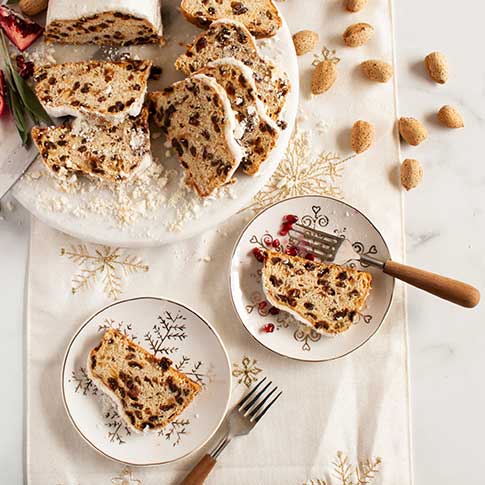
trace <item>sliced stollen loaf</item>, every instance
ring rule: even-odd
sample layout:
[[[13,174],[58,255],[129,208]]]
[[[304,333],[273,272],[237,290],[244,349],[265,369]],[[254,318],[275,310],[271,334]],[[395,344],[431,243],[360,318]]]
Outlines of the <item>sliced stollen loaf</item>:
[[[137,116],[142,109],[147,89],[147,84],[152,64],[150,60],[129,60],[120,62],[97,61],[72,62],[60,64],[54,64],[36,67],[34,72],[35,90],[37,96],[49,114],[56,117],[69,115],[76,116],[80,114],[98,116],[114,121],[119,121],[128,116]]]
[[[163,33],[160,0],[80,0],[76,1],[64,0],[49,0],[44,38],[46,42],[69,44],[123,45],[153,43],[158,44],[163,43]]]
[[[276,121],[285,104],[286,98],[290,88],[290,84],[286,74],[280,71],[272,62],[261,57],[258,52],[254,38],[242,23],[226,19],[213,22],[207,30],[195,38],[188,46],[186,52],[176,60],[175,67],[179,70],[188,75],[200,69],[212,61],[223,58],[234,58],[242,62],[247,66],[252,69],[260,97],[266,106],[268,115]]]
[[[231,19],[236,20],[244,24],[251,33],[256,37],[261,38],[274,36],[283,23],[273,0],[244,0],[240,1],[226,0],[182,0],[180,8],[185,17],[192,23],[202,28],[206,28],[211,22],[221,19]]]
[[[276,307],[291,314],[297,319],[322,334],[333,335],[339,334],[349,329],[358,313],[362,308],[370,292],[372,278],[369,273],[333,264],[326,264],[276,252],[268,251],[265,257],[262,279],[264,293],[269,302]]]
[[[167,357],[157,358],[132,341],[122,333],[114,329],[108,329],[104,334],[100,343],[90,352],[87,363],[87,371],[89,376],[100,390],[109,396],[117,406],[120,415],[126,422],[130,429],[139,432],[149,429],[162,429],[184,411],[201,389],[200,385],[192,381],[184,374],[171,367],[172,362]]]
[[[246,151],[241,166],[245,173],[252,175],[257,173],[261,164],[267,159],[276,142],[279,135],[279,129],[275,122],[267,115],[265,106],[257,96],[257,90],[252,71],[240,61],[230,58],[226,58],[212,62],[198,72],[214,78],[226,91],[240,128],[237,137],[241,142]]]
[[[46,166],[56,174],[62,176],[68,176],[74,174],[84,174],[108,181],[120,181],[128,179],[142,172],[152,163],[150,148],[150,137],[148,123],[148,110],[146,106],[138,117],[129,117],[121,122],[113,124],[103,120],[96,121],[84,118],[76,118],[71,125],[63,125],[44,128],[36,127],[32,128],[32,137]]]
[[[149,93],[150,106],[154,121],[166,133],[168,142],[176,151],[180,161],[186,172],[186,184],[194,188],[201,197],[209,196],[216,189],[229,182],[244,156],[244,150],[235,138],[235,133],[238,128],[236,119],[226,92],[214,79],[206,75],[198,74],[176,83],[162,91]]]

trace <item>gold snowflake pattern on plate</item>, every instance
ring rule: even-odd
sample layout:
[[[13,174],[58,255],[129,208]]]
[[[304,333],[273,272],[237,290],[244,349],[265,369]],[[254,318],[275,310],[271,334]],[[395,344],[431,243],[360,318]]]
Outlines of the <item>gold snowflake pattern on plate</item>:
[[[114,485],[140,485],[142,484],[141,480],[134,478],[133,473],[130,468],[126,466],[127,467],[124,467],[119,476],[111,478],[111,484]]]
[[[236,378],[238,383],[239,384],[243,383],[247,388],[250,388],[254,382],[255,382],[259,379],[258,375],[262,372],[261,368],[257,367],[257,360],[244,356],[242,359],[241,363],[233,363],[232,376]]]
[[[308,480],[301,485],[332,485],[335,483],[342,485],[362,485],[372,483],[380,471],[381,458],[367,459],[360,461],[357,465],[353,465],[346,454],[338,450],[336,457],[332,463],[333,467],[333,476],[337,481],[330,479],[317,478]]]
[[[93,246],[85,244],[70,245],[69,248],[61,248],[60,255],[66,257],[80,268],[73,277],[71,290],[73,294],[77,294],[80,290],[86,290],[91,288],[97,283],[101,282],[103,291],[110,299],[117,300],[123,291],[123,283],[125,278],[130,275],[136,273],[149,271],[149,266],[142,261],[140,257],[134,255],[128,254],[120,248],[113,248],[106,246]]]
[[[258,211],[267,206],[290,197],[305,195],[325,195],[339,198],[343,197],[342,191],[337,185],[337,181],[342,177],[345,164],[356,155],[342,159],[339,154],[332,152],[324,152],[313,158],[311,147],[311,133],[297,128],[290,142],[285,156],[281,161],[269,183],[253,199],[252,209]]]

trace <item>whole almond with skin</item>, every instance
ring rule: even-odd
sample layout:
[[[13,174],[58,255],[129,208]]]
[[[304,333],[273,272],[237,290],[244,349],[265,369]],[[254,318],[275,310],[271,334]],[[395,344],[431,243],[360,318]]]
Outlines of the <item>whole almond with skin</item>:
[[[370,148],[373,143],[375,134],[375,130],[373,125],[366,121],[360,120],[355,122],[352,128],[351,133],[351,145],[352,149],[355,153],[359,154],[365,151]]]
[[[345,0],[345,4],[346,8],[349,12],[358,12],[362,10],[362,9],[366,7],[368,0]]]
[[[315,48],[319,41],[319,36],[316,32],[309,30],[303,30],[298,32],[293,35],[293,40],[297,56],[301,56],[311,51]]]
[[[34,16],[38,14],[47,9],[48,4],[48,0],[19,0],[19,7],[22,13],[29,16]]]
[[[445,105],[439,110],[438,114],[438,118],[441,123],[446,126],[450,128],[460,128],[464,127],[464,121],[462,116],[453,106]]]
[[[393,67],[389,64],[383,61],[377,60],[367,60],[361,64],[362,71],[367,78],[373,81],[384,83],[388,82],[392,78],[393,74]]]
[[[409,144],[413,146],[416,146],[423,142],[428,136],[427,130],[421,122],[414,118],[408,118],[402,117],[399,121],[398,128],[399,126],[399,132],[402,138]]]
[[[359,47],[365,44],[369,41],[372,36],[374,32],[374,28],[370,24],[366,23],[357,23],[348,27],[345,31],[343,35],[343,39],[345,44],[350,47]]]
[[[438,83],[443,84],[447,82],[448,78],[448,63],[446,57],[442,53],[438,52],[434,52],[425,57],[425,64],[431,79]]]
[[[318,64],[314,70],[312,77],[311,89],[312,93],[316,95],[321,94],[329,90],[337,79],[337,70],[336,63],[329,60],[324,60]]]
[[[401,165],[400,174],[401,183],[404,188],[408,191],[416,187],[421,181],[423,176],[423,172],[422,167],[419,161],[414,159],[405,159]]]

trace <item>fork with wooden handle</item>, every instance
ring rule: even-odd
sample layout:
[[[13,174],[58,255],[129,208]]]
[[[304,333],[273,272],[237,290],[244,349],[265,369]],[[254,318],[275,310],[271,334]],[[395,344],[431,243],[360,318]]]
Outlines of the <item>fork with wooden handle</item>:
[[[242,436],[248,434],[282,394],[276,386],[272,386],[272,382],[266,382],[266,377],[258,383],[256,387],[241,400],[229,415],[227,419],[228,430],[211,453],[205,455],[194,467],[181,483],[181,485],[198,485],[203,484],[215,465],[218,457],[234,437]]]
[[[377,267],[387,274],[441,298],[461,306],[469,308],[475,307],[480,302],[480,292],[472,286],[466,283],[423,270],[389,260],[382,261],[369,255],[356,252],[350,241],[343,236],[339,236],[297,223],[289,230],[290,243],[296,247],[303,246],[324,262],[333,263],[338,255],[340,260],[347,262],[352,261],[360,261],[363,265]]]

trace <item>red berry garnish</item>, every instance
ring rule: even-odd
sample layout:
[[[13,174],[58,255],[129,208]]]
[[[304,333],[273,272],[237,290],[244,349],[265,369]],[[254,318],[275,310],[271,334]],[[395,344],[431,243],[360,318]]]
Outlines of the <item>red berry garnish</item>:
[[[6,90],[4,76],[3,72],[0,69],[0,115],[1,115],[6,111],[7,107],[6,94]]]
[[[279,235],[284,236],[286,236],[288,234],[288,230],[284,229],[282,229],[279,231]]]
[[[283,222],[291,225],[297,222],[298,221],[298,217],[296,215],[292,215],[291,214],[284,216],[283,221]]]
[[[287,246],[286,250],[285,248],[285,253],[291,256],[297,256],[297,248],[293,246]]]
[[[0,26],[9,39],[20,51],[24,51],[28,47],[42,34],[43,28],[38,24],[21,16],[9,8],[2,5],[0,8]]]
[[[269,313],[269,314],[274,315],[278,315],[280,312],[281,311],[277,308],[273,306],[273,307],[270,308]]]
[[[260,248],[255,247],[254,249],[253,247],[252,253],[256,259],[256,260],[260,262],[264,262],[265,258],[265,256],[263,252]]]
[[[274,239],[272,243],[272,245],[275,249],[276,248],[280,247],[280,241],[278,239]]]
[[[274,324],[270,323],[264,325],[263,330],[264,332],[269,333],[273,333],[275,329],[275,328]]]
[[[16,57],[16,61],[17,69],[20,75],[23,79],[27,79],[31,77],[33,75],[34,71],[34,66],[33,62],[29,61],[25,61],[25,57],[21,55],[17,55]]]
[[[306,259],[313,261],[315,260],[315,255],[311,253],[307,253],[305,256]]]

